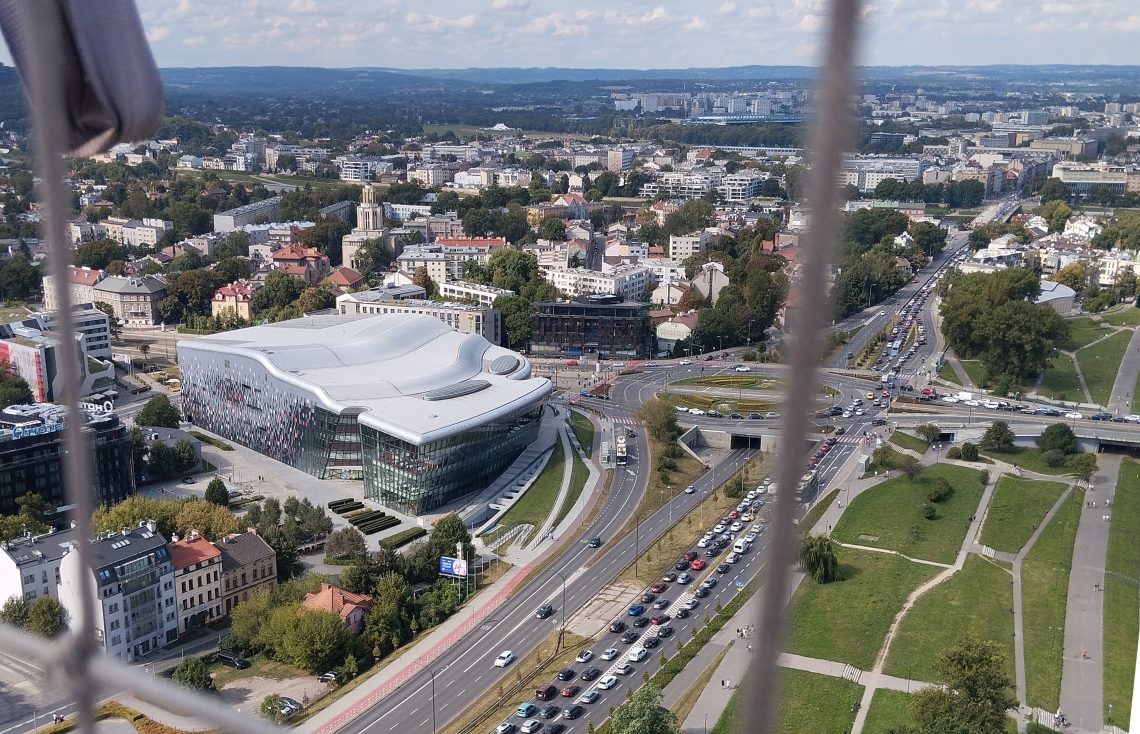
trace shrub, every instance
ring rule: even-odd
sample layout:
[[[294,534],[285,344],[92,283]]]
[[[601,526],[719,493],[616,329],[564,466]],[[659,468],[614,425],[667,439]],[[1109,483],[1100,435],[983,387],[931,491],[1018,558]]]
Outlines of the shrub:
[[[948,450],[946,455],[948,459],[962,459],[962,451],[958,446],[953,446]]]
[[[964,442],[961,448],[961,459],[969,461],[978,461],[978,447],[974,444],[970,442]]]
[[[1051,467],[1061,467],[1066,465],[1068,458],[1064,451],[1057,449],[1049,449],[1043,453],[1043,458],[1047,465]]]
[[[923,511],[924,518],[927,520],[933,520],[937,518],[937,513],[936,509],[933,505],[929,504],[925,504]]]
[[[941,503],[946,501],[953,496],[954,490],[947,480],[941,477],[929,491],[926,498],[933,503]]]

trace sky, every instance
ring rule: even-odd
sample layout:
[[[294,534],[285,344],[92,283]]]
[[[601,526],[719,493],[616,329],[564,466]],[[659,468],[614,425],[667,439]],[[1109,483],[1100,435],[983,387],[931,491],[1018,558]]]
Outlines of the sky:
[[[756,64],[815,64],[828,0],[580,0],[558,3],[547,0],[177,0],[136,0],[159,67],[270,65],[340,67],[452,68],[530,66],[641,68],[717,67]],[[1134,38],[1140,30],[1140,0],[864,0],[865,22],[859,63],[873,65],[945,65],[1015,63],[1140,64]]]

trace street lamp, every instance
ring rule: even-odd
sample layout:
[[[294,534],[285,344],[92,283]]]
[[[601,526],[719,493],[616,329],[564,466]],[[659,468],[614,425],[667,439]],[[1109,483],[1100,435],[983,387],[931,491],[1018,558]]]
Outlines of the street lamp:
[[[640,517],[638,513],[635,517],[635,576],[638,576],[639,548],[639,525]]]
[[[566,588],[567,580],[565,575],[560,571],[556,571],[557,575],[561,578],[562,584],[562,603],[561,607],[562,617],[562,621],[557,648],[560,648],[564,634],[566,625]]]
[[[431,677],[432,703],[432,730],[433,734],[437,734],[436,713],[436,692],[435,681],[436,671],[429,668],[429,673]]]

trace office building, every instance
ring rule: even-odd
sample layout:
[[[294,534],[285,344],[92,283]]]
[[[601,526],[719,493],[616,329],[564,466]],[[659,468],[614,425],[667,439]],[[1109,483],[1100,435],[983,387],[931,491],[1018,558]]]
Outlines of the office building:
[[[0,412],[0,514],[15,514],[18,510],[16,499],[30,492],[39,495],[55,507],[66,505],[62,479],[64,407],[48,404],[10,406]],[[90,438],[93,454],[92,470],[87,483],[94,504],[113,504],[135,493],[132,443],[126,428],[113,413],[92,411],[83,412],[84,435]]]
[[[487,306],[491,306],[497,297],[512,297],[516,296],[515,291],[459,280],[437,284],[438,295],[443,298],[461,301],[468,301]]]
[[[532,353],[539,355],[579,356],[583,354],[596,354],[601,358],[649,358],[655,351],[655,340],[647,303],[626,302],[614,295],[581,296],[569,302],[545,302],[536,304],[536,312],[532,319],[530,347]]]
[[[89,542],[93,569],[81,565],[78,553],[68,552],[61,561],[59,599],[70,617],[78,617],[82,598],[95,599],[94,622],[97,644],[109,656],[129,661],[154,651],[177,639],[178,631],[174,570],[165,538],[157,532],[153,522],[135,528],[124,528]],[[85,541],[76,538],[74,545]]]
[[[221,212],[213,215],[213,231],[218,232],[230,232],[248,225],[280,221],[282,217],[281,210],[281,196],[276,196]]]
[[[82,345],[85,355],[99,359],[111,359],[112,355],[110,340],[109,316],[89,303],[74,303],[73,308],[73,316],[76,332],[82,335]],[[25,327],[37,329],[42,332],[54,334],[58,331],[58,313],[43,311],[30,314],[29,318],[19,322],[15,322],[9,326],[18,324]]]
[[[551,387],[548,379],[532,378],[529,361],[476,335],[457,332],[435,317],[402,314],[368,315],[331,315],[309,317],[180,341],[177,348],[182,380],[182,408],[190,422],[317,477],[363,480],[363,496],[408,514],[423,514],[488,485],[536,437],[540,416]]]
[[[561,268],[543,269],[541,274],[560,291],[571,296],[590,295],[616,295],[625,299],[636,299],[644,294],[647,286],[655,283],[649,269],[641,266],[626,265],[614,268],[611,272],[605,273],[583,268]]]

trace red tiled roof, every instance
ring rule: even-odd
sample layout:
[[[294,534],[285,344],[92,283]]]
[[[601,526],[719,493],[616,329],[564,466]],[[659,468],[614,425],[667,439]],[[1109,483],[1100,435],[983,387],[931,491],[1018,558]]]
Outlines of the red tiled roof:
[[[76,267],[72,265],[69,269],[69,279],[72,284],[92,286],[98,283],[105,274],[103,270]]]
[[[342,620],[347,618],[355,609],[360,608],[366,612],[372,607],[373,601],[371,597],[367,595],[353,593],[327,583],[322,583],[319,592],[307,594],[302,603],[305,608],[317,611],[323,611],[338,614]]]
[[[554,203],[575,204],[583,204],[587,203],[585,199],[581,194],[574,192],[561,195]]]
[[[169,550],[174,568],[182,569],[194,564],[209,560],[220,556],[220,551],[211,543],[200,535],[170,543]]]
[[[241,301],[249,301],[259,286],[246,280],[238,280],[226,286],[219,287],[215,293],[215,300],[222,300],[231,299]]]
[[[309,248],[298,245],[289,245],[271,254],[271,258],[276,262],[308,260],[311,259],[318,259],[323,256],[320,251],[315,248]]]
[[[352,286],[365,279],[360,273],[349,267],[343,266],[333,271],[328,277],[333,284],[340,286]]]

